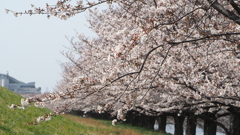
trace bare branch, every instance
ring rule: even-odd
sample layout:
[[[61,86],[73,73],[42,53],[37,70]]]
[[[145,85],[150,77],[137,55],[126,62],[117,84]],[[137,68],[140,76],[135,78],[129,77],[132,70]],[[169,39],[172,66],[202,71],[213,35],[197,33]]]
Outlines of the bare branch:
[[[238,24],[240,25],[240,17],[235,14],[234,12],[230,11],[225,8],[219,3],[218,2],[217,0],[208,0],[208,1],[212,6],[212,7],[218,11],[219,13],[223,14],[223,15],[231,20],[232,20]]]

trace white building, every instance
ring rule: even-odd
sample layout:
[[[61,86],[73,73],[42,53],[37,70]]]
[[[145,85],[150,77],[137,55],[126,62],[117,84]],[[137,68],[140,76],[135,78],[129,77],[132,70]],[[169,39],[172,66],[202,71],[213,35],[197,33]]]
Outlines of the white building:
[[[4,87],[16,93],[21,94],[40,94],[41,92],[41,87],[37,88],[35,86],[35,82],[25,83],[22,82],[8,75],[8,73],[5,75],[0,73],[0,86]]]

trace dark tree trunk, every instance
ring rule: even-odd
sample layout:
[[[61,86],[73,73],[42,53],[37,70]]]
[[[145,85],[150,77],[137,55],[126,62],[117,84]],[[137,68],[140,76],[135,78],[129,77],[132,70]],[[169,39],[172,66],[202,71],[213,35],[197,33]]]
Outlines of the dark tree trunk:
[[[150,116],[146,116],[148,117],[148,128],[150,129],[154,129],[155,117]]]
[[[130,117],[131,117],[131,122],[130,122],[132,126],[139,126],[139,121],[140,119],[139,114],[137,114],[132,112],[127,116]]]
[[[132,126],[139,126],[139,118],[138,114],[133,114],[132,117],[133,121],[132,119]]]
[[[141,127],[145,127],[146,123],[146,120],[145,115],[141,115],[141,113],[138,117],[139,121],[138,125]]]
[[[204,115],[203,113],[204,119],[204,135],[216,135],[217,123],[213,121],[215,121],[215,115],[211,113],[205,113]]]
[[[187,119],[186,134],[187,135],[196,135],[196,126],[197,120],[196,116],[193,115],[195,114],[191,114],[189,115],[188,115]]]
[[[183,124],[185,117],[186,116],[179,116],[175,115],[174,118],[175,125],[174,126],[175,128],[174,135],[183,135]]]
[[[132,111],[128,111],[126,117],[126,123],[128,123],[132,125],[133,125],[133,112]]]
[[[166,133],[166,123],[167,119],[166,115],[164,115],[160,116],[160,119],[158,121],[159,127],[158,131],[159,129],[159,132],[164,133]]]
[[[147,129],[147,117],[145,115],[141,115],[142,121],[141,125],[143,126],[141,127],[146,127]]]
[[[140,120],[140,116],[136,115],[134,115],[134,124],[135,122],[134,126],[139,126]]]
[[[235,112],[230,112],[230,135],[240,135],[240,126],[239,128],[240,124],[240,114]]]

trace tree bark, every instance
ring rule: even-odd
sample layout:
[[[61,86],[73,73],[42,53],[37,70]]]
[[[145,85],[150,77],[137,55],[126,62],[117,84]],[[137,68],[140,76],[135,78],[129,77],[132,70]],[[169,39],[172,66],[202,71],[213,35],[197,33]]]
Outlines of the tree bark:
[[[147,116],[148,123],[147,126],[149,129],[154,129],[155,117],[149,116]]]
[[[185,117],[186,116],[177,116],[177,113],[174,117],[174,121],[175,123],[174,127],[175,127],[174,135],[183,135],[183,124]]]
[[[158,121],[159,127],[158,131],[159,129],[159,132],[164,133],[166,133],[166,123],[167,119],[166,115],[164,115],[160,116],[160,119]]]
[[[240,127],[239,129],[240,123],[240,114],[235,112],[230,112],[230,135],[240,135]]]
[[[215,121],[215,115],[211,113],[206,113],[202,115],[204,115],[204,135],[216,135],[217,123],[213,121]]]
[[[238,16],[233,12],[225,8],[224,7],[224,6],[217,2],[219,1],[215,0],[207,0],[211,6],[215,9],[220,13],[224,15],[226,17],[234,21],[235,22],[240,25],[240,17]]]
[[[140,116],[139,118],[138,114],[133,114],[133,121],[132,125],[135,126],[139,126],[140,120]]]
[[[140,115],[139,118],[139,125],[142,127],[146,127],[146,116],[144,115]]]
[[[187,135],[196,135],[196,126],[197,120],[196,116],[193,115],[195,114],[190,114],[187,118],[186,134]]]
[[[128,111],[126,117],[126,123],[128,123],[132,125],[133,125],[133,118],[134,120],[133,112],[132,111]]]

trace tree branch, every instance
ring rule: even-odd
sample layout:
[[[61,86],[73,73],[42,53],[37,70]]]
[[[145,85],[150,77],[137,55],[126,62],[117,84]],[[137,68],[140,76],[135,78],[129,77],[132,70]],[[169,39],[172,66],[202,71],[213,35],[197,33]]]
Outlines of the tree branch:
[[[235,4],[234,0],[229,0],[229,1],[232,6],[237,12],[240,16],[240,9],[236,3]]]
[[[225,125],[221,123],[216,120],[212,119],[202,115],[199,115],[198,117],[204,120],[206,119],[207,120],[213,121],[214,122],[219,126],[225,131],[226,135],[229,135],[230,134],[228,129]]]
[[[219,13],[223,14],[223,15],[231,20],[232,20],[238,24],[240,25],[240,17],[238,16],[233,12],[226,9],[219,3],[218,2],[217,0],[208,0],[208,1],[214,9],[218,11]]]

